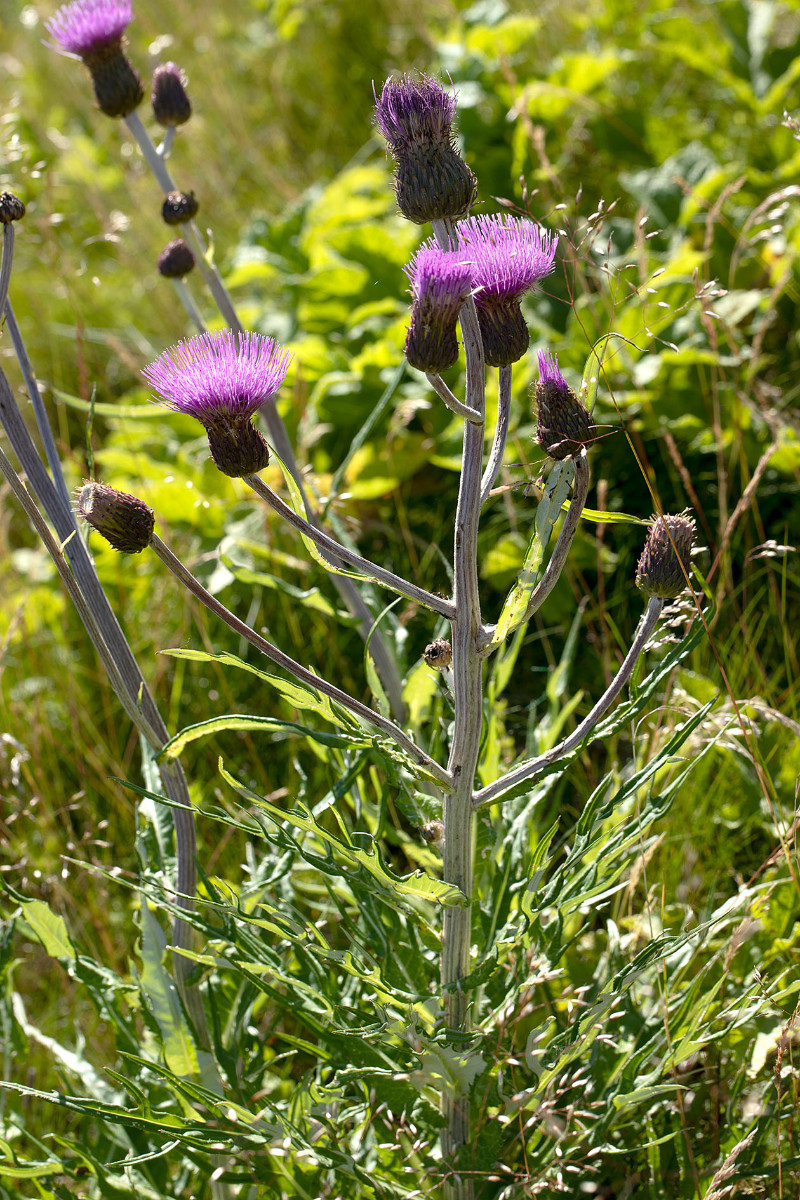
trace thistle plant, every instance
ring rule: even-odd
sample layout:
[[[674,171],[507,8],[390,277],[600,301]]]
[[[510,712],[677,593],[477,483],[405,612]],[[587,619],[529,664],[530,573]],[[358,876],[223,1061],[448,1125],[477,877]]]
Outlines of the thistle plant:
[[[408,723],[395,661],[387,650],[378,659],[388,691],[394,691],[393,715],[365,702],[299,660],[222,604],[161,538],[159,514],[109,481],[90,481],[80,489],[76,507],[82,519],[122,554],[151,551],[213,615],[292,679],[290,695],[331,727],[319,738],[343,754],[331,804],[280,808],[224,775],[251,806],[242,818],[243,827],[301,856],[301,835],[318,840],[352,869],[355,909],[369,881],[390,895],[403,930],[414,924],[414,904],[428,904],[415,952],[426,968],[438,958],[438,988],[407,981],[401,1004],[389,995],[388,966],[370,972],[356,940],[346,970],[372,991],[348,1000],[359,1030],[404,1006],[406,1025],[395,1015],[381,1024],[385,1065],[356,1061],[348,1079],[373,1118],[385,1101],[417,1076],[421,1108],[439,1105],[440,1145],[420,1153],[423,1176],[402,1193],[471,1200],[500,1167],[478,1168],[474,1160],[480,1079],[497,1016],[483,989],[504,936],[515,938],[511,898],[495,925],[491,899],[476,883],[476,814],[502,822],[504,805],[521,821],[527,810],[514,807],[547,778],[561,775],[581,748],[639,713],[670,664],[644,678],[622,714],[608,715],[633,675],[668,601],[690,587],[695,526],[688,514],[653,517],[631,587],[647,597],[639,624],[611,682],[573,729],[541,753],[525,753],[486,778],[491,659],[510,658],[513,640],[544,604],[561,577],[587,503],[595,426],[586,400],[598,357],[593,350],[578,392],[562,376],[555,349],[540,349],[533,401],[546,474],[524,563],[499,613],[485,614],[479,584],[478,526],[505,459],[515,368],[530,350],[524,298],[556,268],[558,237],[531,219],[470,214],[478,181],[455,145],[453,92],[432,78],[388,80],[376,101],[375,120],[394,160],[397,205],[405,218],[434,229],[407,266],[411,298],[405,358],[464,426],[451,567],[449,596],[368,558],[322,526],[277,413],[276,398],[293,362],[291,349],[241,326],[196,226],[193,194],[178,191],[134,110],[135,73],[122,54],[122,34],[132,14],[120,3],[74,0],[48,26],[59,44],[87,62],[102,112],[124,118],[165,191],[164,220],[184,224],[187,240],[171,241],[158,262],[162,276],[183,281],[196,261],[229,327],[168,346],[142,373],[157,401],[202,423],[216,468],[241,484],[298,534],[315,562],[341,584],[370,638],[373,618],[354,585],[376,587],[417,605],[427,623],[425,662],[443,681],[449,717],[440,731]],[[222,1159],[222,1179],[241,1196],[252,1195],[233,1166],[289,1145],[313,1147],[315,1121],[330,1150],[325,1169],[370,1187],[357,1138],[335,1144],[336,1102],[329,1103],[324,1069],[316,1075],[313,1107],[293,1109],[264,1088],[265,1106],[257,1115],[238,1099],[242,1071],[220,1016],[227,970],[240,970],[235,1007],[248,1012],[250,986],[279,1006],[291,985],[291,966],[255,964],[242,953],[250,915],[245,904],[225,905],[216,883],[205,878],[199,897],[185,869],[177,884],[179,913],[209,944],[193,950],[180,925],[176,942],[203,980],[179,978],[185,1011],[216,1060],[209,1085],[186,1084],[182,1103],[193,1112],[212,1111],[208,1128],[182,1126],[178,1135]],[[76,580],[68,584],[124,706],[157,756],[180,838],[189,794],[179,779],[180,738],[171,740],[122,638],[101,625],[110,612],[64,499],[52,438],[43,418],[40,429],[53,480],[26,434],[7,384],[0,396],[0,413],[22,469],[55,531],[55,538],[6,459],[0,465],[57,563],[69,557]],[[427,875],[395,880],[363,831],[346,832],[336,805],[368,763],[384,788],[388,779],[425,817],[421,836],[431,849]],[[545,847],[519,883],[518,909],[546,943],[555,936],[544,918],[557,886],[573,884],[555,864],[549,877]],[[155,115],[172,133],[191,114],[179,70],[167,63],[152,86]],[[301,932],[322,962],[340,955],[311,921]],[[329,984],[322,982],[307,1012],[321,1046],[329,1032],[316,999]],[[465,384],[461,397],[442,378],[463,356]],[[497,389],[497,422],[486,429],[486,382]],[[268,926],[278,937],[291,936],[291,905]],[[108,99],[109,75],[127,80],[128,100]],[[3,280],[9,279],[13,234],[4,242]],[[608,819],[614,802],[598,796],[593,806]],[[324,875],[329,863],[317,849],[308,858]],[[261,474],[277,462],[281,481],[273,486]],[[286,1040],[307,1051],[310,1040],[288,1033]],[[333,832],[317,818],[331,809]],[[266,436],[254,424],[259,412],[265,416]],[[331,912],[342,899],[331,884]],[[260,1187],[271,1167],[253,1173]],[[281,987],[264,981],[274,968]],[[355,1024],[339,1035],[354,1042]],[[392,1194],[384,1177],[379,1195]]]

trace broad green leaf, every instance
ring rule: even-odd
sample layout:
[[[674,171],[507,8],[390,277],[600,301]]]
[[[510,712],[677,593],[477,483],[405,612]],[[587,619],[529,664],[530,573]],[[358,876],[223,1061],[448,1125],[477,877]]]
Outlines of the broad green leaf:
[[[70,938],[63,918],[53,913],[45,901],[35,900],[27,900],[22,902],[24,920],[33,934],[48,954],[55,958],[75,960],[77,956],[75,949]]]
[[[166,948],[166,937],[147,901],[141,905],[141,933],[142,959],[141,986],[160,1031],[165,1058],[170,1070],[179,1076],[191,1076],[199,1073],[199,1065],[197,1050],[181,1006],[175,982],[163,965],[163,958]]]

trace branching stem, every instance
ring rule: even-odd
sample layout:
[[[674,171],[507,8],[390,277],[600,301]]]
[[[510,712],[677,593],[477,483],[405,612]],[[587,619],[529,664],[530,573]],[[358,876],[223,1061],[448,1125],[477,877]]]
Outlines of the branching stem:
[[[150,544],[161,560],[188,590],[236,633],[247,641],[268,658],[310,688],[329,697],[394,740],[424,772],[448,790],[451,786],[450,774],[421,749],[393,722],[302,666],[258,634],[211,595],[155,533]]]
[[[498,396],[498,414],[493,443],[481,483],[481,506],[484,505],[495,482],[502,463],[509,427],[511,398],[512,366],[499,367]]]
[[[421,604],[447,619],[452,619],[455,611],[454,602],[442,598],[403,579],[392,572],[375,564],[337,542],[331,537],[301,517],[288,505],[256,474],[244,478],[249,487],[289,524],[314,542],[321,550],[358,570],[366,576],[408,599]]]
[[[579,746],[610,707],[629,678],[640,655],[657,624],[665,601],[655,597],[651,597],[640,621],[630,648],[611,684],[573,733],[544,755],[522,763],[508,774],[475,793],[472,802],[474,810],[500,799],[518,784],[533,779],[547,767]]]

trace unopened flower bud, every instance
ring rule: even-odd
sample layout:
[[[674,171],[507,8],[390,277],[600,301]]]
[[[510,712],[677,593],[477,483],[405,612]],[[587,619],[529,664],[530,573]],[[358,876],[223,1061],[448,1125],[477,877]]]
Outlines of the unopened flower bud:
[[[149,545],[153,535],[155,522],[153,511],[142,501],[131,495],[100,483],[90,481],[83,486],[78,494],[77,509],[80,515],[117,550],[123,553],[139,553]]]
[[[156,68],[152,79],[151,102],[155,118],[164,127],[177,126],[189,120],[192,112],[191,104],[186,91],[186,79],[182,70],[175,63],[169,62]]]
[[[556,356],[543,351],[538,354],[539,380],[535,387],[535,395],[537,414],[537,441],[551,458],[562,460],[575,455],[590,441],[593,428],[591,415],[561,375]]]
[[[160,274],[167,278],[182,278],[190,273],[195,265],[195,257],[189,245],[183,239],[179,238],[171,241],[161,252],[158,259],[158,269]]]
[[[399,209],[406,218],[419,224],[447,217],[460,218],[468,212],[475,198],[477,183],[474,175],[457,150],[452,127],[456,107],[454,98],[435,80],[424,75],[417,80],[408,77],[387,80],[376,103],[375,123],[387,140],[388,148],[395,161],[395,190]]]
[[[187,194],[176,190],[171,192],[165,197],[162,207],[162,218],[168,225],[176,225],[186,223],[192,220],[198,212],[199,206],[193,191]]]
[[[437,375],[454,364],[458,357],[459,347],[456,328],[460,307],[470,290],[471,267],[457,252],[443,251],[433,243],[425,242],[406,270],[411,282],[412,306],[411,319],[406,338],[405,353],[409,364],[419,370]]]
[[[422,656],[425,662],[429,667],[437,669],[445,669],[450,666],[452,659],[452,650],[451,643],[447,640],[443,638],[438,638],[426,646]]]
[[[144,94],[140,78],[129,62],[123,50],[123,34],[132,17],[131,0],[74,0],[60,8],[45,26],[64,51],[79,55],[90,72],[98,106],[103,113],[111,117],[123,117],[129,115],[142,100]]]
[[[441,820],[435,819],[425,824],[420,830],[420,834],[425,842],[437,849],[441,849],[444,842],[444,826]]]
[[[24,202],[11,192],[2,192],[0,195],[0,223],[7,224],[21,219],[25,214],[26,208]]]
[[[666,515],[654,517],[651,523],[644,549],[638,563],[635,581],[637,586],[649,596],[672,600],[687,588],[696,528],[694,519],[685,512],[678,515]]]

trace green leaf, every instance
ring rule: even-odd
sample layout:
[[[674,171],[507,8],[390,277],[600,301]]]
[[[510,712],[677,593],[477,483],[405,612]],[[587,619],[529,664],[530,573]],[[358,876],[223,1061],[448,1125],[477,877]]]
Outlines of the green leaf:
[[[501,644],[523,621],[529,599],[540,577],[545,553],[555,523],[562,507],[566,503],[574,472],[574,463],[567,459],[554,464],[537,508],[534,531],[527,550],[521,571],[503,606],[492,641],[492,646]]]
[[[404,876],[395,875],[382,861],[370,837],[370,849],[363,849],[352,843],[347,844],[317,822],[313,815],[303,807],[290,811],[282,810],[242,784],[225,770],[220,759],[219,769],[222,776],[236,791],[247,798],[279,825],[287,824],[304,833],[314,835],[323,845],[327,846],[336,862],[362,868],[388,893],[400,899],[426,900],[450,907],[464,905],[465,897],[457,886],[426,876],[420,871]],[[367,841],[367,835],[361,834],[359,840]],[[320,870],[325,868],[319,863]]]
[[[260,669],[228,652],[212,653],[200,650],[181,648],[171,648],[159,652],[171,657],[201,662],[215,662],[251,673],[271,686],[296,709],[314,711],[328,721],[338,726],[353,729],[359,728],[357,723],[347,716],[324,695],[316,692],[294,680],[288,680]]]
[[[33,935],[37,939],[48,954],[55,958],[74,960],[78,957],[63,918],[53,913],[45,901],[35,900],[27,900],[22,902],[24,920]]]
[[[166,937],[149,904],[145,901],[141,906],[141,929],[142,963],[141,986],[160,1031],[165,1058],[170,1070],[179,1076],[191,1076],[200,1072],[196,1046],[183,1013],[175,982],[162,964],[166,946]]]
[[[315,730],[297,723],[273,718],[244,714],[231,714],[196,723],[186,727],[173,737],[160,751],[159,760],[171,760],[179,757],[186,745],[196,740],[213,735],[225,730],[282,731],[305,738],[327,747],[343,748],[353,746],[365,746],[371,744],[369,739],[346,734]]]

